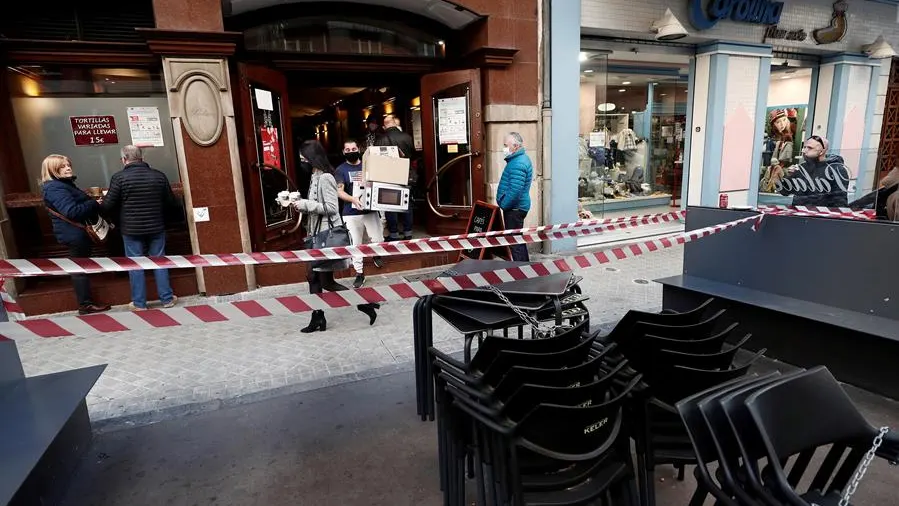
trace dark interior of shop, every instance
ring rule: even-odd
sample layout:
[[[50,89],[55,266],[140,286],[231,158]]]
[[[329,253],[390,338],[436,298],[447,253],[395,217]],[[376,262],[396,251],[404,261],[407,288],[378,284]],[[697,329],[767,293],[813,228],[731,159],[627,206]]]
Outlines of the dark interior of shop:
[[[319,140],[328,152],[331,163],[335,167],[344,161],[342,150],[346,141],[356,141],[362,149],[368,133],[367,121],[373,118],[381,125],[385,114],[393,114],[399,121],[402,129],[413,135],[413,114],[420,109],[419,99],[420,87],[418,75],[393,75],[378,73],[291,72],[287,74],[289,90],[289,105],[291,120],[291,127],[295,151],[305,140]],[[300,188],[306,188],[304,175],[299,174],[297,183]],[[420,155],[419,151],[413,160]]]

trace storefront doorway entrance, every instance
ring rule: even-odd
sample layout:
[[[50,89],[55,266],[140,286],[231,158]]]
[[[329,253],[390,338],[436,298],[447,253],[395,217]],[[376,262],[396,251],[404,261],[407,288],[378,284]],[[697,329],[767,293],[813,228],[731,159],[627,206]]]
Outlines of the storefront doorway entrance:
[[[334,14],[319,17],[308,12],[293,12],[287,21],[273,21],[274,13],[256,13],[233,20],[235,30],[243,31],[245,49],[238,53],[232,80],[240,86],[235,101],[246,201],[253,251],[267,251],[300,248],[302,228],[297,226],[297,215],[275,203],[278,191],[306,191],[309,176],[298,171],[297,148],[306,140],[319,140],[327,150],[335,167],[343,162],[343,142],[354,139],[362,149],[370,139],[369,122],[381,124],[388,113],[398,119],[402,129],[414,138],[415,150],[410,156],[414,225],[419,234],[438,235],[458,233],[464,230],[473,203],[486,199],[485,161],[480,69],[461,69],[447,56],[448,42],[455,39],[456,31],[433,23],[428,32],[403,21],[378,20],[381,9],[374,9],[372,18]]]

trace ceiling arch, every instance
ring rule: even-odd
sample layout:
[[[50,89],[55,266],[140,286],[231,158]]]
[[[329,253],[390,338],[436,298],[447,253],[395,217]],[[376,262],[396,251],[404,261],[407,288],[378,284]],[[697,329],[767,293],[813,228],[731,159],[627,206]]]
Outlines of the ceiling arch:
[[[456,30],[460,29],[481,18],[482,16],[456,3],[446,0],[352,0],[351,4],[357,4],[359,9],[364,10],[366,5],[391,8],[406,11],[430,19],[450,28]],[[225,11],[229,16],[237,16],[262,9],[291,4],[298,4],[320,2],[320,0],[223,0]]]

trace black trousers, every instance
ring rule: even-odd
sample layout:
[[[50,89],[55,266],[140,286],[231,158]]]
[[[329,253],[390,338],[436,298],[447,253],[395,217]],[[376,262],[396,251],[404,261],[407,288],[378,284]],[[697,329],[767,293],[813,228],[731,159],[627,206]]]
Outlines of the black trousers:
[[[524,228],[524,222],[527,212],[517,209],[503,210],[504,223],[507,230]],[[513,261],[529,261],[529,256],[527,246],[523,244],[519,244],[510,246],[511,253]]]
[[[71,277],[79,306],[84,306],[92,304],[90,281],[87,274],[72,274]],[[83,240],[67,244],[70,258],[88,258],[91,256],[93,244],[86,236]]]

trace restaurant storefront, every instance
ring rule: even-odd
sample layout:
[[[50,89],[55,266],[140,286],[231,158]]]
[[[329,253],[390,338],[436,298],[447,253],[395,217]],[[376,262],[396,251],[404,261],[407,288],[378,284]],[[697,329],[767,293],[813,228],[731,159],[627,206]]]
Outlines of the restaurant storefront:
[[[311,138],[322,141],[338,163],[343,139],[364,139],[364,120],[396,113],[404,130],[417,138],[414,159],[419,169],[414,216],[416,230],[433,235],[462,232],[474,201],[492,201],[502,168],[502,137],[511,130],[520,132],[540,174],[538,84],[538,4],[532,0],[510,10],[507,2],[435,1],[420,5],[390,0],[368,2],[362,13],[333,2],[255,2],[142,0],[133,4],[101,2],[50,15],[31,8],[3,18],[0,45],[4,68],[0,86],[0,119],[7,134],[0,142],[2,251],[10,258],[63,257],[40,197],[38,175],[41,160],[51,152],[70,156],[81,188],[99,196],[121,164],[118,151],[127,144],[143,145],[146,161],[166,174],[184,203],[183,220],[169,224],[168,254],[229,253],[301,249],[303,232],[294,215],[273,208],[270,196],[275,189],[305,190],[296,162],[298,143]],[[295,264],[173,271],[172,280],[176,294],[228,295],[262,286],[304,281],[304,268]],[[68,278],[43,278],[7,284],[29,315],[75,309]],[[466,143],[434,143],[438,106],[453,98],[466,105]],[[107,304],[125,304],[129,299],[127,274],[96,275],[95,286]],[[453,261],[455,255],[437,254],[389,260],[386,270],[402,270]],[[115,237],[93,251],[95,256],[122,255],[121,240]],[[542,206],[539,182],[532,192],[536,210]],[[528,222],[537,224],[542,217],[535,211]]]
[[[556,168],[553,200],[578,191],[580,214],[587,210],[595,217],[644,214],[693,205],[732,206],[803,203],[810,186],[840,188],[849,203],[871,191],[888,168],[880,166],[881,127],[894,46],[899,42],[895,29],[896,6],[870,1],[850,3],[815,0],[761,3],[772,6],[769,21],[733,6],[739,2],[654,0],[635,7],[632,2],[583,0],[579,10],[581,45],[566,51],[580,62],[578,75],[553,76],[573,86],[576,79],[580,90],[577,111],[553,109],[553,120],[578,124],[578,147],[571,146],[564,184]],[[803,141],[813,136],[826,140],[829,170],[791,188],[784,178],[801,171]],[[553,221],[570,221],[559,215]]]

